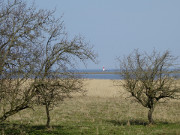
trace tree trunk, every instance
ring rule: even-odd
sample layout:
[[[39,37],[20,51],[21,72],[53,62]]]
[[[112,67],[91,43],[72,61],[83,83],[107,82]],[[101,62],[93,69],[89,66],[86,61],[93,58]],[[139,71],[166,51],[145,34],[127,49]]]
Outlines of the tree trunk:
[[[13,110],[9,110],[7,113],[6,111],[2,117],[0,117],[0,122],[1,122],[5,121],[8,117],[13,115],[17,113],[22,110],[27,109],[25,108],[29,108],[30,107],[26,104],[22,104],[18,106],[14,109]]]
[[[149,124],[153,124],[154,122],[152,116],[154,109],[154,107],[150,108],[148,112],[148,116]]]
[[[49,128],[50,126],[50,117],[49,106],[50,105],[46,104],[46,112],[47,118],[46,127]]]

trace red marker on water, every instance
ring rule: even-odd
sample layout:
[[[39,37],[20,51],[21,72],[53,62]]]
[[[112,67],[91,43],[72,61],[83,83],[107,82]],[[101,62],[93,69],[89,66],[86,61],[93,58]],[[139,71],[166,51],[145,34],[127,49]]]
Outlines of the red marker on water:
[[[103,71],[105,71],[105,68],[103,66]]]

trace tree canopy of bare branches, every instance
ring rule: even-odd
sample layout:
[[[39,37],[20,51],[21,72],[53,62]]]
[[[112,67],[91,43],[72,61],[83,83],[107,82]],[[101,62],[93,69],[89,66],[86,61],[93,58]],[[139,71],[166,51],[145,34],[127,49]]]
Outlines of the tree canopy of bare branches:
[[[20,0],[9,0],[6,2],[0,2],[0,121],[3,121],[10,116],[24,109],[32,107],[34,103],[38,102],[46,106],[47,116],[47,128],[49,125],[50,120],[49,111],[49,107],[51,107],[59,101],[70,96],[70,93],[82,91],[82,81],[74,76],[73,72],[69,72],[68,67],[74,67],[76,63],[73,61],[79,60],[83,62],[87,60],[96,61],[96,55],[92,49],[82,36],[76,36],[71,39],[68,38],[68,34],[65,30],[64,22],[62,17],[56,19],[54,16],[55,11],[51,11],[40,9],[36,9],[35,5],[28,6],[27,3]]]
[[[180,88],[177,84],[176,74],[171,71],[176,68],[177,68],[177,66],[176,62],[177,58],[173,57],[170,53],[169,51],[163,52],[165,53],[160,53],[155,50],[150,54],[145,53],[141,53],[137,50],[134,50],[131,54],[123,59],[118,58],[118,62],[120,63],[120,70],[123,80],[120,85],[124,87],[127,91],[131,93],[132,97],[134,97],[138,103],[149,109],[148,116],[149,123],[152,124],[153,122],[152,114],[156,105],[160,100],[170,98],[168,99],[174,98],[178,98],[178,93],[180,92]]]

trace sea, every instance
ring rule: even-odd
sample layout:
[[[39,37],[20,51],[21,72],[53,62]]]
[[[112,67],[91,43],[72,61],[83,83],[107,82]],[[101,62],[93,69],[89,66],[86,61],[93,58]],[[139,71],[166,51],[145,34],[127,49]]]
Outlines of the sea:
[[[119,80],[123,79],[121,75],[120,74],[120,70],[115,69],[107,70],[104,71],[99,69],[94,69],[92,70],[86,69],[82,70],[71,70],[71,72],[74,72],[77,77],[88,79],[105,79],[116,80],[120,79]],[[172,74],[174,76],[175,74],[176,78],[176,79],[180,79],[180,71],[177,72]],[[34,78],[36,76],[32,75],[31,76],[30,78]],[[17,78],[17,76],[12,76],[12,78]],[[60,77],[64,77],[65,76],[57,75]],[[20,76],[22,75],[18,76],[18,77],[22,77]],[[0,75],[0,79],[2,78]],[[23,78],[23,75],[22,76]]]
[[[120,70],[116,69],[107,70],[103,71],[102,69],[95,69],[93,70],[85,69],[83,70],[77,70],[79,74],[78,75],[83,78],[92,79],[109,79],[113,80],[118,79],[123,79],[121,75],[119,74]],[[180,71],[178,70],[171,70],[174,71],[179,71],[171,74],[173,77],[176,77],[176,79],[180,79]]]
[[[119,70],[105,70],[105,71],[98,69],[88,70],[90,69],[77,70],[77,69],[75,70],[70,70],[70,72],[74,72],[77,77],[88,79],[122,79],[118,73],[117,75],[117,71]],[[23,75],[18,75],[18,77],[16,76],[17,75],[12,75],[11,78],[19,78],[19,77],[22,78],[23,78]],[[35,76],[34,75],[30,75],[30,78],[35,78]],[[57,75],[60,77],[64,77],[66,76]],[[0,79],[4,77],[0,76]]]
[[[85,70],[78,70],[79,75],[78,73],[78,75],[83,78],[90,79],[109,79],[113,80],[118,79],[122,79],[122,77],[121,77],[119,73],[118,75],[118,70],[114,69],[108,70],[102,71],[104,70],[96,69],[91,70],[87,69],[83,69]]]

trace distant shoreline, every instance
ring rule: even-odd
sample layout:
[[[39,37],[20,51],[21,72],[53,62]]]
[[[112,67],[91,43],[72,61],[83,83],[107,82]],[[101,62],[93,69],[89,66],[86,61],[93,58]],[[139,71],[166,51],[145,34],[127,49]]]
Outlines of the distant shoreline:
[[[75,72],[75,74],[120,74],[120,72]]]
[[[90,72],[86,71],[88,72],[73,72],[76,74],[121,74],[121,72],[115,71],[108,71],[110,72],[106,71],[104,71],[98,72],[100,71],[96,72]],[[171,71],[171,73],[176,74],[180,74],[180,71]]]

